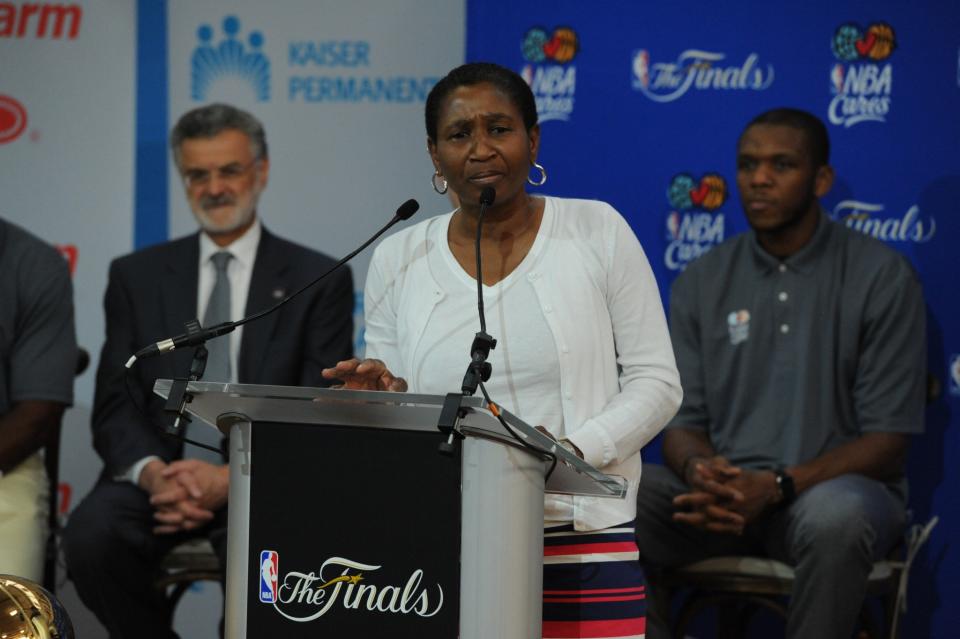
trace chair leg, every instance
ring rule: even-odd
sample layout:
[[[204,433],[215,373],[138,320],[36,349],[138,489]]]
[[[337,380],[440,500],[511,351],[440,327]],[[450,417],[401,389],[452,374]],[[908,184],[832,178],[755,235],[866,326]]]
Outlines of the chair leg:
[[[738,639],[746,636],[750,620],[760,608],[766,608],[786,621],[788,608],[777,598],[773,596],[742,593],[732,594],[707,594],[701,591],[694,591],[686,599],[678,615],[678,619],[672,634],[675,639],[683,639],[691,622],[704,610],[711,607],[716,607],[718,611],[718,622],[717,635],[718,639]]]
[[[57,582],[56,584],[57,570],[58,548],[58,531],[51,529],[46,543],[44,559],[43,574],[43,587],[52,594],[56,594]]]
[[[886,631],[886,636],[890,639],[898,639],[899,635],[899,617],[896,613],[896,608],[898,604],[897,592],[886,592],[881,599],[882,603],[884,620],[884,627]]]
[[[865,601],[859,613],[859,620],[862,637],[864,635],[870,639],[883,639],[880,630],[877,626],[875,618],[870,609],[869,601]]]
[[[170,587],[169,594],[166,595],[166,600],[167,612],[170,626],[172,627],[175,611],[179,602],[185,593],[194,582],[190,581],[179,582]]]
[[[646,589],[647,599],[647,623],[648,627],[652,625],[672,631],[673,626],[671,622],[672,602],[674,591],[671,587],[659,581],[655,574],[647,574],[647,580],[648,588]]]
[[[731,625],[732,631],[736,637],[747,637],[747,630],[750,621],[761,606],[749,601],[738,606],[739,610]]]
[[[739,639],[744,635],[742,626],[746,626],[743,617],[746,612],[746,608],[737,602],[728,600],[725,602],[721,601],[717,603],[717,617],[718,621],[717,636],[718,639]]]

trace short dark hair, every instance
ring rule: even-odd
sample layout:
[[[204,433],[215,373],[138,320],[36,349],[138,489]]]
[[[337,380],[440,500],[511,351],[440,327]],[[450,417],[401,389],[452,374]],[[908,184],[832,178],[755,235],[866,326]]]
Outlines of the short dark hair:
[[[268,151],[265,133],[262,123],[251,114],[228,104],[215,103],[190,110],[181,116],[170,134],[170,144],[176,165],[180,165],[180,147],[185,139],[211,138],[226,130],[237,130],[247,135],[250,141],[255,159],[267,159]]]
[[[765,125],[786,126],[800,130],[805,134],[809,153],[815,168],[829,164],[830,144],[827,129],[823,121],[811,113],[799,109],[782,107],[764,112],[753,118],[748,124],[744,131],[755,125]]]
[[[527,82],[519,75],[513,71],[497,64],[484,62],[476,62],[462,65],[453,69],[432,88],[427,98],[425,108],[425,123],[429,140],[436,141],[438,121],[442,105],[450,93],[462,86],[471,86],[483,83],[491,84],[504,93],[520,112],[525,126],[528,131],[538,122],[535,98]]]

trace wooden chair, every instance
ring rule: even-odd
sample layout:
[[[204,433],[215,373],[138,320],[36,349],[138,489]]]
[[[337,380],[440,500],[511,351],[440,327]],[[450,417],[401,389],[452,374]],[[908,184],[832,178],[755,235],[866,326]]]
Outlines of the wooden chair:
[[[672,628],[673,637],[680,639],[684,637],[691,622],[705,609],[716,606],[719,612],[718,637],[744,637],[751,617],[760,609],[768,609],[785,619],[787,615],[786,599],[792,591],[794,572],[791,567],[778,561],[760,557],[728,556],[709,559],[662,572],[654,582],[661,592],[661,601],[667,606],[672,594],[681,589],[690,591],[683,603]],[[886,636],[896,639],[899,633],[899,615],[906,610],[906,597],[910,567],[917,553],[939,519],[934,517],[924,525],[915,524],[907,531],[904,542],[895,552],[896,556],[876,562],[868,579],[867,595],[881,598]],[[860,614],[861,629],[872,639],[878,639],[883,636],[866,604]]]

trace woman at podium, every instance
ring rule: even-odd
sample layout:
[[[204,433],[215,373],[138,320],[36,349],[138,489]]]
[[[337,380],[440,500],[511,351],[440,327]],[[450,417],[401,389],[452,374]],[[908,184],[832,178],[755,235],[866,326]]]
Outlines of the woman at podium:
[[[534,97],[527,83],[516,73],[494,64],[474,63],[454,69],[431,90],[425,108],[428,149],[435,171],[431,179],[438,194],[451,193],[460,204],[454,211],[424,221],[390,236],[374,252],[365,289],[367,359],[342,362],[323,374],[343,380],[346,388],[443,394],[454,390],[470,360],[470,346],[478,329],[477,278],[481,278],[487,331],[498,342],[488,356],[493,373],[484,386],[493,400],[543,430],[593,466],[630,481],[626,500],[548,495],[545,505],[543,637],[636,637],[645,632],[644,578],[638,562],[633,520],[641,468],[640,451],[673,416],[681,400],[680,384],[656,281],[640,244],[621,214],[605,202],[530,195],[526,185],[543,186],[548,175],[537,159],[541,134]],[[475,245],[479,225],[481,265],[479,274]]]

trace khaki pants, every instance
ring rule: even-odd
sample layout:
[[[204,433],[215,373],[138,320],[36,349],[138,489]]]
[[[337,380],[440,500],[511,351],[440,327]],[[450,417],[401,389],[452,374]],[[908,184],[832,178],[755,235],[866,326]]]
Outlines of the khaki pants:
[[[41,453],[37,453],[27,459],[10,472],[0,477],[0,574],[8,574],[27,578],[38,583],[42,582],[44,551],[47,537],[48,483]]]

